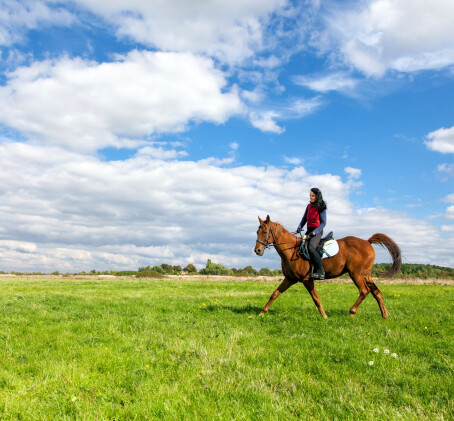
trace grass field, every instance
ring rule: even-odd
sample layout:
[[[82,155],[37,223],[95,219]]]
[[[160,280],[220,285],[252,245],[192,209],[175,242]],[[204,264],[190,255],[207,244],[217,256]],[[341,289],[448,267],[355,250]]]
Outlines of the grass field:
[[[454,418],[454,313],[454,287],[426,285],[380,285],[391,319],[382,319],[376,302],[369,296],[353,318],[347,312],[359,294],[353,284],[321,284],[317,287],[329,319],[323,321],[303,285],[297,285],[278,298],[265,318],[256,317],[279,282],[236,282],[4,278],[0,278],[0,420],[107,420],[154,419],[289,420],[293,419],[366,420],[446,420]]]

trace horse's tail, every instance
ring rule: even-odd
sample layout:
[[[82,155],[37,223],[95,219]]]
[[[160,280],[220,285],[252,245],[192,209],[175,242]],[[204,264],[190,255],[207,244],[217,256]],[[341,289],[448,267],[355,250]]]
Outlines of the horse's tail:
[[[401,251],[398,245],[389,237],[381,233],[377,233],[370,237],[368,241],[372,244],[378,244],[388,250],[392,258],[393,263],[391,268],[384,272],[379,273],[379,276],[383,278],[392,276],[400,272],[402,265]]]

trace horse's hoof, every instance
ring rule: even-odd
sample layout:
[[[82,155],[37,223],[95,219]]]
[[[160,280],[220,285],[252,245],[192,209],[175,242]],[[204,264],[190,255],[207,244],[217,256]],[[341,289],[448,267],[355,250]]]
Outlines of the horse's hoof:
[[[264,317],[264,316],[266,313],[262,311],[263,312],[260,312],[258,316],[260,317]]]

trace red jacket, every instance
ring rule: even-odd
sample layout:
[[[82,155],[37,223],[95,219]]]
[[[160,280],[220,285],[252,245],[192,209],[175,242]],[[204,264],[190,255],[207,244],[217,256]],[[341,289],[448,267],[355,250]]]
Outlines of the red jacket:
[[[323,231],[326,224],[326,209],[319,213],[318,208],[316,204],[309,203],[306,209],[303,217],[299,225],[298,229],[302,229],[303,226],[307,223],[307,228],[315,228],[313,231],[315,235],[316,235]]]

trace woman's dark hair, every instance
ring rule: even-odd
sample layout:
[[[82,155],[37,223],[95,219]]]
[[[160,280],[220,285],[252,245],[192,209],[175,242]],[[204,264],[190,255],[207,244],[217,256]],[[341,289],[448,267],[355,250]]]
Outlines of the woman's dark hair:
[[[327,205],[323,198],[321,191],[317,188],[313,187],[315,188],[311,188],[311,190],[316,196],[316,201],[317,207],[319,212],[322,212],[327,209]]]

